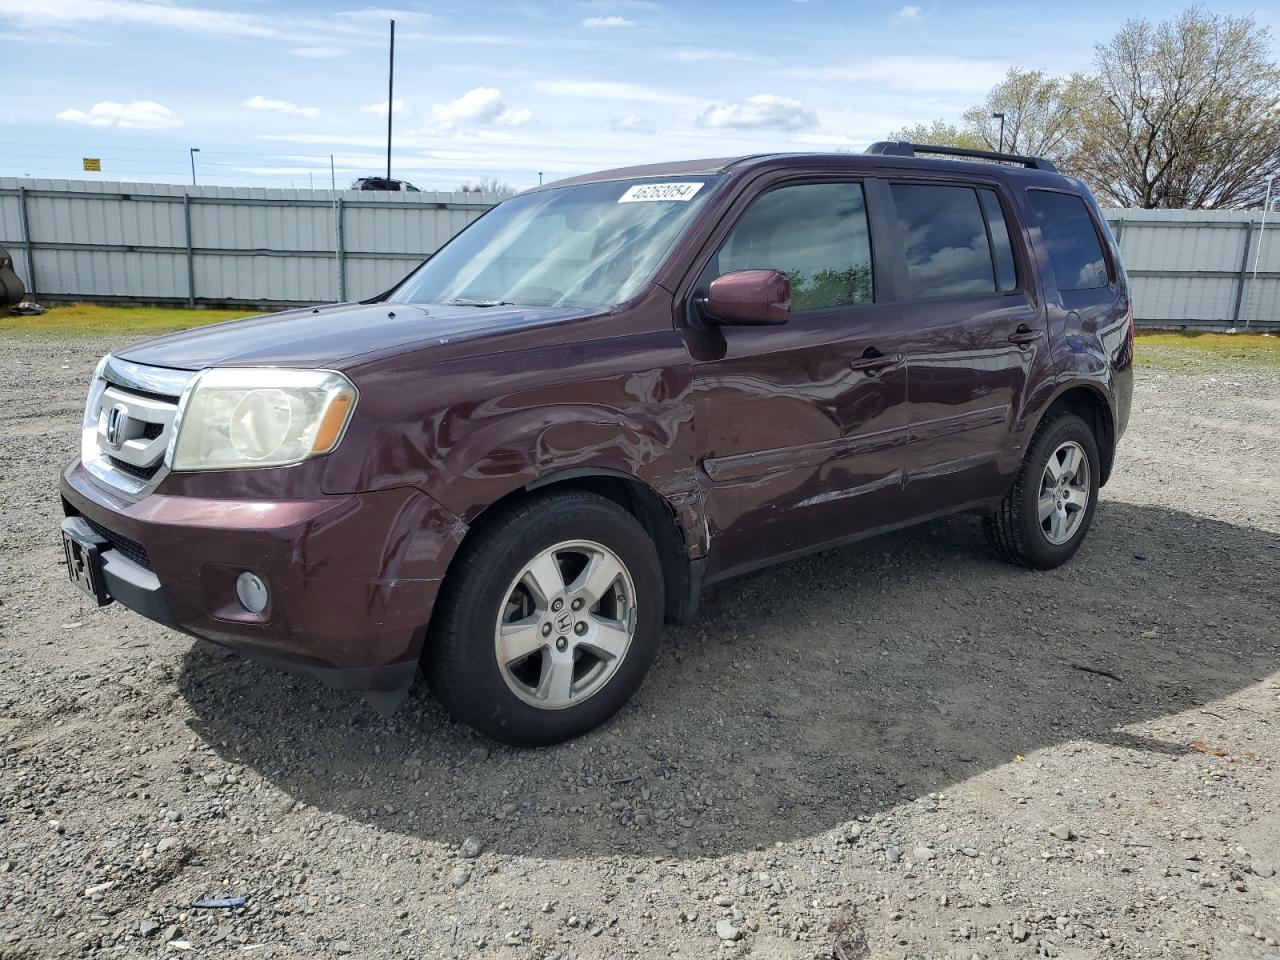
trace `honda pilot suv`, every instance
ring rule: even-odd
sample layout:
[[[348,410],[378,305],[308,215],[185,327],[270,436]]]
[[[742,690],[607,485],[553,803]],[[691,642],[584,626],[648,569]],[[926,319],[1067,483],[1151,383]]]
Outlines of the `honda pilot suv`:
[[[89,389],[80,450],[61,480],[69,578],[100,605],[116,601],[159,623],[366,696],[383,713],[397,708],[421,667],[451,716],[511,745],[542,745],[583,733],[612,716],[638,687],[653,659],[663,623],[690,620],[703,587],[771,564],[960,511],[980,513],[1000,557],[1039,571],[1065,563],[1084,541],[1129,415],[1134,331],[1128,286],[1110,230],[1086,187],[1039,159],[881,142],[862,155],[770,155],[636,167],[569,179],[510,198],[468,226],[390,291],[369,301],[305,308],[193,330],[127,346],[101,360]]]

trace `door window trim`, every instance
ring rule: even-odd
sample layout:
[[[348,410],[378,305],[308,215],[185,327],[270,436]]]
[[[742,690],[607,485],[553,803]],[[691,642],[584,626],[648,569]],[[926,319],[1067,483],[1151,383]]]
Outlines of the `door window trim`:
[[[1016,215],[1011,216],[1012,205],[1002,182],[997,180],[945,178],[936,176],[895,176],[885,178],[886,200],[890,206],[887,229],[891,231],[898,250],[897,263],[900,270],[896,302],[904,304],[926,304],[942,302],[976,302],[997,297],[1032,296],[1028,283],[1030,259],[1020,222]],[[892,193],[894,184],[914,186],[934,186],[969,189],[973,193],[984,227],[991,259],[993,287],[991,291],[963,294],[944,294],[933,296],[912,296],[909,281],[903,230]],[[1009,237],[1014,259],[1016,285],[1012,289],[1003,291],[998,288],[998,277],[990,222],[977,191],[989,189],[996,195]]]
[[[752,190],[753,184],[746,186],[734,207],[729,210],[708,237],[703,248],[694,259],[681,284],[686,327],[700,325],[694,303],[698,280],[734,229],[759,198],[769,193],[792,186],[813,185],[858,184],[862,191],[872,272],[872,299],[867,302],[793,312],[793,316],[808,320],[825,318],[884,305],[895,301],[895,296],[884,296],[885,288],[896,295],[896,286],[881,265],[882,257],[877,255],[877,236],[878,222],[870,182],[880,178],[862,173],[835,173],[802,172],[788,174],[777,179],[767,178],[764,185]]]

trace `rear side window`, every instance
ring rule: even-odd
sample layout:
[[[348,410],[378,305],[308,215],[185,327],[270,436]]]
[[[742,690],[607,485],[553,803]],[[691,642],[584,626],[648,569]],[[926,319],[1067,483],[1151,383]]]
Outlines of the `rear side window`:
[[[1036,215],[1041,234],[1048,251],[1059,291],[1104,288],[1110,282],[1104,255],[1093,220],[1083,199],[1077,195],[1039,190],[1028,190],[1029,198]]]
[[[905,252],[909,293],[912,298],[940,298],[996,292],[996,272],[986,223],[976,189],[941,185],[895,183],[891,188]]]
[[[1002,292],[1015,291],[1017,284],[1016,270],[1010,235],[1000,203],[994,191],[989,189],[980,189],[978,193],[981,205],[987,220],[998,289]]]
[[[757,198],[738,221],[700,279],[702,285],[725,273],[751,269],[776,269],[787,273],[791,282],[793,309],[800,311],[828,309],[871,302],[873,298],[870,240],[863,189],[859,183],[833,183],[825,184],[801,184],[774,189]]]

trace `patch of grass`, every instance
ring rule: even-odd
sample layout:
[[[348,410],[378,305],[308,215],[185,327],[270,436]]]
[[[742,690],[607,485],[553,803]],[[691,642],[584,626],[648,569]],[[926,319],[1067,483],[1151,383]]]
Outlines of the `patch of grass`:
[[[87,304],[73,304],[51,308],[44,314],[35,317],[13,316],[0,309],[0,336],[21,333],[67,336],[137,336],[152,335],[256,315],[263,311],[170,308],[162,307],[116,307]]]
[[[1228,367],[1235,366],[1259,367],[1280,366],[1280,336],[1261,334],[1233,334],[1198,332],[1179,333],[1169,332],[1139,332],[1136,339],[1136,361],[1138,365],[1180,370],[1191,370],[1212,366]]]

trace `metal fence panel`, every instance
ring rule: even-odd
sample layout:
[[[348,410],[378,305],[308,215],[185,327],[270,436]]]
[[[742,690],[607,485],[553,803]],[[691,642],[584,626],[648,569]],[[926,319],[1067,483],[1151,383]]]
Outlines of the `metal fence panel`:
[[[387,193],[167,185],[0,177],[0,243],[9,248],[23,282],[42,299],[140,302],[293,304],[367,298],[387,289],[494,203],[494,197],[457,193]],[[1258,253],[1260,211],[1105,210],[1132,281],[1137,321],[1142,324],[1220,328],[1245,324],[1280,330],[1280,222],[1267,226]]]
[[[0,243],[10,248],[24,283],[42,299],[156,302],[291,304],[365,298],[387,289],[495,202],[495,197],[456,193],[390,194],[224,187],[205,187],[13,178],[0,178]]]
[[[1262,211],[1207,211],[1111,209],[1104,211],[1121,248],[1123,261],[1132,281],[1136,314],[1139,324],[1154,326],[1185,326],[1212,329],[1246,325],[1275,329],[1280,328],[1280,234],[1280,223],[1270,217],[1265,232],[1260,230]],[[1252,277],[1255,261],[1258,269],[1256,283]]]

